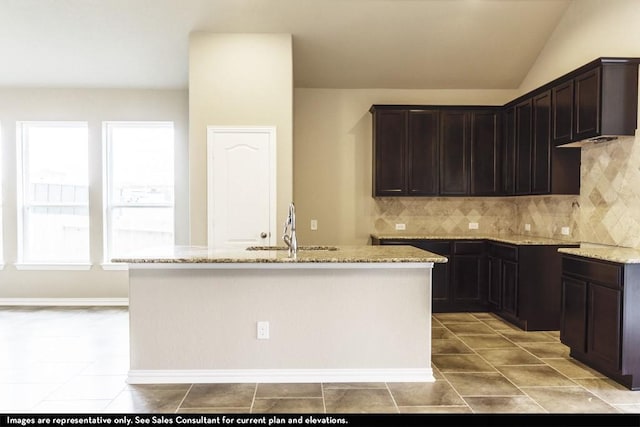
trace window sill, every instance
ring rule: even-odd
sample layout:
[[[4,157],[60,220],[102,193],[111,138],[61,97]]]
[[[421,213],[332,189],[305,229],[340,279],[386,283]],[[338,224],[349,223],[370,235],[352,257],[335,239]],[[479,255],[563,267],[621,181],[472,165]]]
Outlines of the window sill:
[[[110,271],[127,271],[128,269],[128,264],[126,263],[102,263],[101,266],[103,270]]]
[[[16,263],[15,266],[16,270],[25,271],[34,270],[32,271],[43,270],[78,271],[86,271],[90,270],[92,265],[89,263]]]

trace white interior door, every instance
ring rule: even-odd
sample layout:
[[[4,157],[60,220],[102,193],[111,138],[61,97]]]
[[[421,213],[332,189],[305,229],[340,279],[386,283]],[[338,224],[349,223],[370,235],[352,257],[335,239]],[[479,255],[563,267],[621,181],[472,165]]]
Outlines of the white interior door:
[[[211,126],[207,128],[208,200],[208,245],[219,249],[236,248],[243,248],[254,245],[272,245],[275,240],[275,214],[276,210],[275,193],[275,127],[219,127]]]

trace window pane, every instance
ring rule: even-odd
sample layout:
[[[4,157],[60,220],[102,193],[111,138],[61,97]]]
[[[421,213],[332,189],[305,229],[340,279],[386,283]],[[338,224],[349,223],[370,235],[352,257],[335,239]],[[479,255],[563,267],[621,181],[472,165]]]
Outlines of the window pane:
[[[20,232],[22,250],[20,256],[22,261],[31,262],[85,262],[89,260],[88,160],[88,135],[86,123],[22,123],[22,191],[22,228]]]
[[[30,261],[53,262],[79,262],[88,260],[89,246],[89,216],[87,207],[30,207],[25,210],[24,229],[25,260]]]
[[[173,123],[166,122],[105,123],[106,135],[106,162],[108,195],[105,261],[134,252],[140,252],[149,247],[172,245],[174,241],[174,137]]]
[[[174,241],[174,225],[173,208],[116,208],[112,209],[111,228],[111,258],[123,256],[131,252],[141,251],[147,248],[172,245]]]
[[[88,198],[88,154],[87,131],[86,126],[71,125],[62,126],[32,125],[27,128],[25,153],[25,176],[27,188],[26,201],[31,202],[85,202]],[[68,200],[62,200],[63,185],[77,188],[76,195]]]
[[[142,126],[138,127],[124,126],[111,126],[111,199],[113,203],[119,204],[140,203],[138,204],[173,203],[174,173],[173,126]]]

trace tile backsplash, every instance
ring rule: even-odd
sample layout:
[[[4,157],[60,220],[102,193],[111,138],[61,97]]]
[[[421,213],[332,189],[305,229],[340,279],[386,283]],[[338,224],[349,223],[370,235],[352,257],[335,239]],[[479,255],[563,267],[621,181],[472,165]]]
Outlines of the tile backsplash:
[[[582,148],[580,211],[579,225],[581,240],[596,243],[629,247],[640,247],[640,136],[626,137],[600,144],[590,144]]]
[[[376,198],[374,228],[377,233],[394,233],[396,223],[406,224],[406,233],[457,234],[479,233],[484,234],[515,233],[600,244],[633,247],[640,247],[640,137],[624,137],[617,140],[601,144],[589,143],[581,148],[581,194],[573,196],[547,196],[474,198]],[[469,223],[478,223],[478,230],[469,230]],[[562,227],[568,227],[569,235],[562,235]],[[525,224],[530,224],[531,231],[525,232]]]

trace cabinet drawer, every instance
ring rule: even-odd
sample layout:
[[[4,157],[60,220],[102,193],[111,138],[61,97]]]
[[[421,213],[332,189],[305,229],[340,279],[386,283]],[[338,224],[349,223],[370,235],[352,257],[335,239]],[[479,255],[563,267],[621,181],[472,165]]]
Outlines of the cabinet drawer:
[[[481,254],[484,250],[484,241],[455,241],[453,244],[453,253],[457,255],[472,254]]]
[[[491,243],[489,250],[490,255],[494,257],[512,261],[517,262],[518,260],[518,250],[517,246],[505,245]]]
[[[581,277],[591,281],[614,287],[622,287],[622,266],[618,265],[600,262],[586,259],[563,256],[562,261],[562,268],[563,274],[567,274]]]

